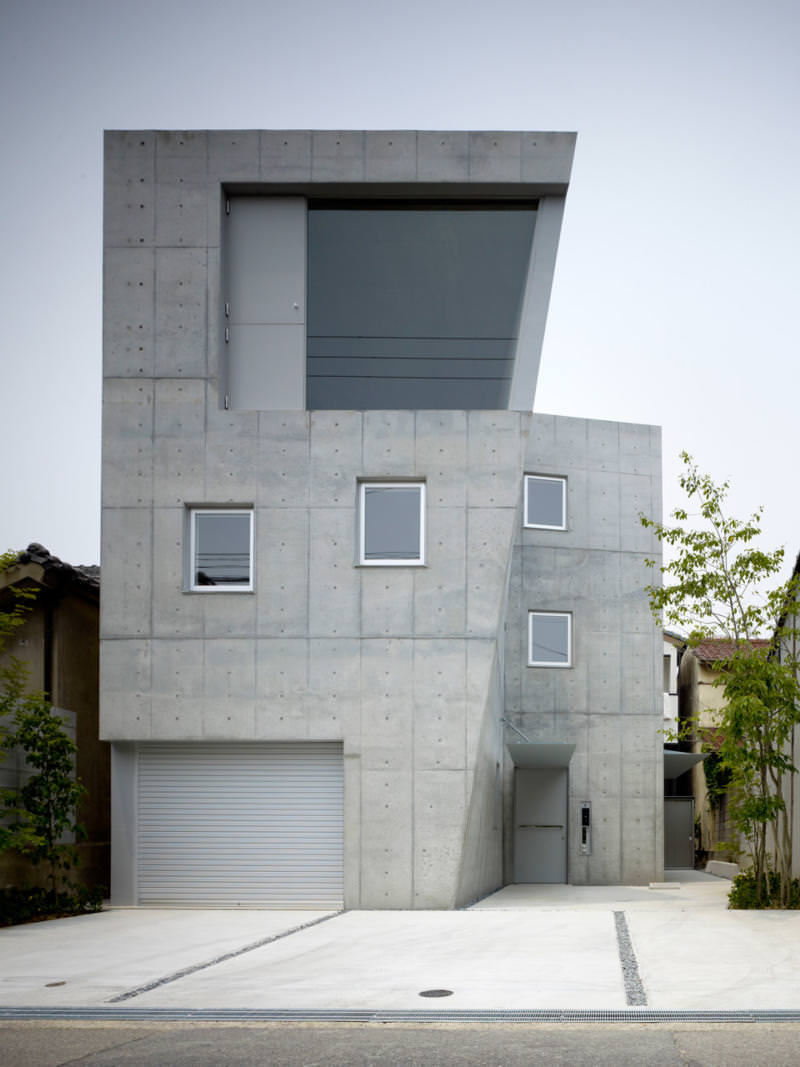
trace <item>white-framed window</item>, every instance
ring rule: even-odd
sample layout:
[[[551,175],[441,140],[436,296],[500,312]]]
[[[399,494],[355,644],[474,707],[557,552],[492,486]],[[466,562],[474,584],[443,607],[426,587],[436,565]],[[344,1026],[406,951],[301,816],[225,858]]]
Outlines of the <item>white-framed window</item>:
[[[254,530],[253,508],[189,508],[189,551],[187,588],[192,591],[209,592],[248,592],[253,590]]]
[[[358,563],[362,565],[399,566],[424,564],[425,526],[425,482],[379,481],[361,481],[358,491],[359,535]]]
[[[528,665],[539,667],[571,667],[572,621],[571,613],[558,612],[529,611],[529,642]]]
[[[566,510],[566,478],[558,476],[532,475],[524,475],[524,523],[525,527],[558,530],[565,530],[567,521]]]

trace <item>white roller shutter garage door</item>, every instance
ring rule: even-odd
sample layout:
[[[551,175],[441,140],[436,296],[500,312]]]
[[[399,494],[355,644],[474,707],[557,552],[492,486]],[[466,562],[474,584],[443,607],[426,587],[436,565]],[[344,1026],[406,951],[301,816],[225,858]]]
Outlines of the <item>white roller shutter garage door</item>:
[[[343,774],[342,745],[337,743],[184,743],[140,744],[138,751],[138,814],[137,843],[138,895],[139,904],[192,904],[196,905],[341,908],[343,896]]]

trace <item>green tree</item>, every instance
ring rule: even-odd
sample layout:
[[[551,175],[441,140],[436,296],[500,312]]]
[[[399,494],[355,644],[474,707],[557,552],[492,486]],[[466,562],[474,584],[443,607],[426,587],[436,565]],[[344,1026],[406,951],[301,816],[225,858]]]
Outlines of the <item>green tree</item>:
[[[53,714],[52,706],[39,694],[28,694],[18,700],[6,738],[7,747],[20,747],[25,753],[26,765],[34,770],[21,787],[0,789],[0,816],[6,825],[0,826],[0,850],[16,849],[28,855],[34,864],[46,863],[51,892],[56,897],[63,874],[79,863],[76,845],[62,839],[71,834],[76,842],[86,835],[75,817],[77,805],[85,794],[85,789],[75,776],[74,765],[76,746],[66,732],[64,720]]]
[[[16,747],[25,751],[26,763],[31,772],[22,787],[0,789],[0,851],[15,849],[27,854],[34,864],[45,862],[53,895],[57,894],[62,874],[78,863],[76,846],[62,839],[69,834],[77,841],[85,834],[75,818],[76,806],[86,793],[74,774],[75,744],[67,734],[63,720],[57,716],[43,694],[27,692],[28,672],[25,663],[8,651],[8,646],[27,619],[36,592],[11,585],[9,606],[0,611],[0,729],[0,758]],[[6,552],[0,555],[0,573],[4,573],[18,561],[18,553]]]
[[[778,902],[786,906],[790,896],[792,845],[786,799],[788,782],[796,771],[787,752],[794,725],[800,721],[800,690],[797,657],[785,651],[796,634],[792,606],[797,602],[797,580],[778,581],[785,550],[763,551],[756,542],[761,532],[761,508],[744,521],[728,516],[725,506],[729,483],[715,484],[709,476],[701,474],[690,456],[684,452],[680,484],[696,512],[678,508],[671,514],[676,524],[667,526],[644,515],[640,519],[666,547],[667,562],[660,568],[662,582],[648,586],[651,608],[657,620],[688,633],[691,647],[710,637],[727,637],[731,652],[714,665],[719,675],[715,684],[725,687],[725,703],[718,716],[720,763],[730,773],[729,812],[750,853],[758,904],[769,903],[775,882],[779,885]],[[772,637],[769,647],[754,645],[755,638]],[[779,879],[768,876],[772,862]]]

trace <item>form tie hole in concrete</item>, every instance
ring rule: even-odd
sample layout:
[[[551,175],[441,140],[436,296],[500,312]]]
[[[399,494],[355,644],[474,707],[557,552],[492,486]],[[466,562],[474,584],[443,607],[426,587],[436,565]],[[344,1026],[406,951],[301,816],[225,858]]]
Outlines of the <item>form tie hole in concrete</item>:
[[[430,989],[419,992],[421,993],[417,994],[421,997],[430,998],[439,998],[453,995],[453,991],[446,989]]]
[[[46,983],[46,987],[54,987],[66,985],[66,981],[62,980],[63,981],[57,981]]]

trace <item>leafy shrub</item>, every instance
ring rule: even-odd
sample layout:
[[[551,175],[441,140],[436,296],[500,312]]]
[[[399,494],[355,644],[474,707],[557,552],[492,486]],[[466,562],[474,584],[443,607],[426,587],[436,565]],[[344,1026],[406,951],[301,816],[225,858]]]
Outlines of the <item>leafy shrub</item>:
[[[77,887],[72,891],[55,892],[44,888],[8,888],[0,890],[0,927],[7,926],[50,918],[64,917],[100,911],[105,891],[103,887],[98,886],[91,889]]]
[[[796,909],[800,908],[800,879],[795,878],[789,882],[787,904],[781,904],[781,881],[779,873],[771,870],[767,872],[761,886],[761,895],[757,878],[751,869],[734,877],[729,895],[729,908],[739,910],[773,908],[784,908]]]

